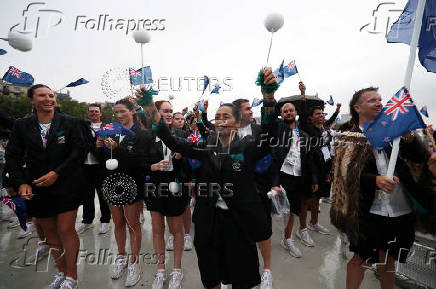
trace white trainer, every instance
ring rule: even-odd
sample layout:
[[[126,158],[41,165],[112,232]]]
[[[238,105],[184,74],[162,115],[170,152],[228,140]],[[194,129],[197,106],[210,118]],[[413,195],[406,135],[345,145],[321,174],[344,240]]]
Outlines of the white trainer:
[[[108,223],[101,223],[99,229],[99,234],[106,234],[110,229],[110,224]]]
[[[81,234],[85,232],[87,230],[91,228],[93,228],[93,224],[92,223],[88,224],[84,223],[80,223],[77,227],[76,229],[77,233]]]
[[[127,256],[119,256],[116,260],[114,264],[112,266],[111,279],[115,279],[115,280],[120,278],[127,267]]]
[[[167,240],[166,245],[166,250],[169,251],[173,251],[174,249],[174,236],[171,234],[170,234]]]
[[[10,229],[18,227],[20,225],[19,221],[17,217],[12,217],[10,220],[8,225],[7,226],[8,229]]]
[[[183,274],[181,269],[174,269],[172,273],[171,271],[170,277],[171,275],[171,280],[170,278],[168,289],[180,289],[182,286]]]
[[[59,288],[61,284],[65,279],[64,273],[62,272],[60,272],[54,275],[54,280],[48,285],[43,288],[45,289],[59,289]]]
[[[315,231],[321,234],[328,235],[330,234],[329,230],[320,224],[318,223],[314,225],[310,223],[309,222],[308,227],[310,230]]]
[[[184,251],[191,251],[193,246],[192,242],[192,238],[189,234],[185,234],[184,237]]]
[[[165,281],[166,281],[165,270],[160,270],[162,269],[158,270],[154,278],[152,285],[152,289],[162,289]]]
[[[305,229],[300,229],[296,231],[295,235],[300,239],[303,244],[309,247],[314,247],[314,242],[311,238],[310,236],[307,228],[303,228]]]
[[[297,258],[303,257],[301,252],[295,245],[294,240],[290,239],[283,239],[281,242],[281,246],[287,250],[288,250],[290,255]]]
[[[271,271],[267,269],[265,269],[261,277],[261,282],[260,289],[273,289],[273,280]]]
[[[78,287],[78,281],[70,277],[66,277],[59,287],[59,289],[77,289]]]
[[[127,277],[125,282],[125,286],[128,287],[134,286],[140,280],[141,276],[141,268],[139,262],[137,262],[130,264],[128,267],[128,272]]]
[[[37,262],[41,261],[44,257],[48,256],[50,250],[48,245],[44,243],[41,243],[37,248],[35,253],[26,258],[25,263],[26,267],[28,265],[36,265]]]

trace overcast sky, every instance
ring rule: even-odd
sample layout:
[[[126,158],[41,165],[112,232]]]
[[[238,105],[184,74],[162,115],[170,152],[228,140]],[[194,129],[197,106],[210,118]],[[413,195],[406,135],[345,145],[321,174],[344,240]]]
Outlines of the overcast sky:
[[[69,89],[75,100],[91,102],[108,100],[101,87],[103,75],[112,68],[140,68],[140,46],[133,41],[132,33],[126,33],[126,24],[129,19],[137,19],[131,25],[139,19],[159,19],[151,25],[159,30],[151,31],[152,41],[144,46],[145,63],[151,66],[154,80],[165,77],[174,79],[173,87],[177,89],[181,80],[181,91],[171,91],[169,80],[161,82],[160,98],[166,98],[171,94],[175,96],[173,103],[176,111],[197,101],[202,93],[195,89],[196,81],[191,81],[189,90],[187,78],[200,78],[204,75],[216,77],[227,91],[223,91],[218,95],[205,93],[204,99],[210,99],[212,112],[218,106],[220,101],[226,102],[238,97],[252,99],[260,96],[259,89],[254,83],[259,70],[265,63],[270,36],[262,23],[269,12],[279,12],[284,15],[285,25],[274,36],[269,65],[276,69],[284,58],[286,62],[295,59],[301,77],[307,87],[307,94],[316,94],[327,101],[331,94],[335,101],[345,104],[342,113],[348,113],[348,102],[354,91],[367,86],[379,86],[384,103],[402,86],[410,48],[403,44],[388,44],[384,38],[388,16],[391,24],[400,13],[392,10],[403,10],[406,0],[396,0],[394,5],[382,5],[378,11],[376,25],[373,11],[382,1],[367,0],[293,1],[227,1],[167,1],[130,0],[120,1],[74,0],[41,0],[46,5],[32,5],[30,11],[25,13],[28,17],[27,32],[35,30],[38,14],[40,19],[37,38],[33,37],[33,49],[25,53],[13,49],[5,42],[0,42],[0,47],[8,51],[6,55],[0,56],[0,73],[2,74],[12,65],[33,75],[36,83],[44,83],[56,90],[81,77],[90,80],[89,84]],[[436,104],[434,100],[436,91],[436,74],[428,72],[416,61],[411,87],[412,97],[419,108],[427,104],[431,119],[423,119],[428,123],[435,123]],[[33,1],[1,0],[2,8],[0,12],[0,37],[6,37],[10,28],[18,23],[17,30],[24,30],[23,10]],[[298,94],[298,76],[286,79],[276,94],[277,98]],[[110,31],[107,23],[104,31],[90,28],[97,23],[99,15],[108,15],[106,19],[120,20],[124,25]],[[129,91],[128,78],[113,81],[112,89],[119,90],[120,98]],[[228,85],[223,85],[223,78],[229,78]],[[327,112],[331,113],[335,109],[327,106]],[[47,11],[43,9],[55,10],[61,13]],[[55,26],[61,16],[60,24]],[[365,24],[370,24],[361,30]]]

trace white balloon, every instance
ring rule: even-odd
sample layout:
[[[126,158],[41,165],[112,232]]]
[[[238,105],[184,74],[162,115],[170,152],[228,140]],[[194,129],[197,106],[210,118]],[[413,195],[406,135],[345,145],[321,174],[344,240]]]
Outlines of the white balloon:
[[[270,14],[265,18],[264,23],[265,28],[270,32],[276,32],[283,26],[284,22],[284,18],[282,14],[278,13],[274,13]]]
[[[14,31],[9,31],[8,36],[8,41],[10,46],[16,49],[24,52],[29,51],[32,49],[32,40],[30,37],[24,36],[24,35]]]
[[[144,44],[150,42],[151,38],[150,33],[143,29],[141,30],[137,30],[133,32],[133,37],[136,43],[140,43]]]
[[[118,168],[118,160],[116,159],[108,159],[106,162],[106,168],[109,170],[114,170]]]
[[[179,192],[179,188],[180,188],[179,184],[176,182],[170,182],[169,185],[169,190],[171,193],[175,193]]]

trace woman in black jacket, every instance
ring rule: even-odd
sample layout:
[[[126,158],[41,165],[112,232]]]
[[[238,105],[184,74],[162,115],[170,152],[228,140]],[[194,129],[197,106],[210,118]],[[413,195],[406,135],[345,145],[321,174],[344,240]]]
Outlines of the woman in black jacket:
[[[269,235],[266,216],[259,196],[256,192],[254,180],[254,169],[258,159],[270,152],[269,138],[266,134],[261,136],[256,140],[249,137],[238,139],[236,133],[241,119],[241,115],[237,107],[232,104],[222,104],[215,115],[215,127],[217,138],[210,137],[204,142],[193,143],[181,138],[173,136],[164,121],[156,110],[152,112],[154,127],[157,134],[171,150],[178,151],[184,156],[197,159],[201,162],[198,178],[197,200],[193,217],[195,225],[195,232],[194,245],[197,253],[202,282],[205,288],[219,288],[221,282],[225,284],[232,284],[232,288],[250,288],[260,284],[259,265],[256,245],[256,241],[265,240]],[[263,125],[263,131],[273,136],[275,125],[275,114],[265,114]],[[266,83],[272,83],[277,81],[269,68],[265,74]],[[265,104],[273,103],[273,94],[265,95]],[[151,104],[143,108],[149,110],[153,108]]]
[[[179,177],[182,159],[180,154],[166,146],[156,134],[152,131],[149,145],[147,161],[151,164],[148,169],[150,178],[150,182],[146,184],[145,195],[146,206],[151,215],[153,235],[153,244],[155,253],[158,258],[158,269],[153,282],[153,288],[162,288],[163,284],[166,279],[165,272],[165,241],[164,237],[165,227],[165,217],[168,224],[170,234],[173,236],[174,264],[174,268],[171,274],[170,288],[178,288],[181,283],[183,276],[181,269],[181,262],[184,246],[183,223],[183,215],[186,205],[189,201],[187,188],[182,186],[179,192],[172,193],[168,190],[174,185],[176,181],[183,181]],[[170,101],[158,101],[154,104],[156,109],[163,117],[163,119],[167,125],[171,125],[173,118],[173,109]]]
[[[120,124],[134,132],[135,136],[127,135],[116,135],[103,139],[99,137],[96,144],[99,157],[103,162],[111,157],[110,148],[112,148],[112,157],[118,160],[118,167],[113,170],[105,169],[105,178],[103,181],[103,193],[107,199],[111,193],[122,193],[123,188],[117,184],[116,177],[122,175],[127,179],[130,186],[136,187],[136,196],[129,201],[126,205],[120,206],[116,206],[109,201],[109,206],[115,227],[114,232],[118,248],[119,256],[113,266],[111,274],[111,279],[119,279],[129,263],[128,270],[128,274],[125,282],[126,286],[133,286],[139,281],[141,269],[139,263],[139,254],[142,240],[141,229],[139,218],[142,206],[143,192],[145,178],[144,169],[146,158],[146,154],[145,149],[150,141],[145,131],[133,122],[135,112],[133,104],[128,99],[123,99],[116,102],[114,108],[115,114],[117,119]],[[130,236],[131,258],[127,261],[127,254],[125,249],[126,239],[126,226],[128,227]],[[103,147],[109,148],[105,150]]]
[[[6,162],[11,181],[18,189],[20,196],[26,200],[29,215],[35,217],[37,223],[41,226],[54,258],[59,271],[51,285],[61,287],[61,283],[70,288],[77,288],[77,267],[76,262],[79,246],[79,240],[74,226],[76,219],[77,209],[81,202],[80,185],[83,181],[81,168],[85,155],[85,145],[82,138],[78,119],[54,111],[57,105],[55,93],[46,85],[37,84],[28,89],[28,98],[37,112],[28,117],[16,120],[9,141],[6,152]]]

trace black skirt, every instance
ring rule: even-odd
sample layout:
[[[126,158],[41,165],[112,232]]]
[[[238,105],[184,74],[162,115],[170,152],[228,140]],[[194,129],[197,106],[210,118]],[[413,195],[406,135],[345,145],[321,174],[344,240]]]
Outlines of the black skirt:
[[[167,172],[155,172],[150,177],[150,182],[146,183],[144,189],[144,197],[146,205],[148,211],[158,212],[165,216],[170,217],[180,216],[184,213],[185,209],[189,202],[189,189],[187,185],[179,184],[179,191],[174,193],[169,191],[169,184],[176,181],[174,170]]]
[[[242,231],[237,225],[230,211],[223,210],[216,208],[213,224],[207,224],[200,222],[195,222],[195,231],[194,244],[197,255],[200,274],[204,288],[213,288],[221,283],[226,284],[232,284],[232,288],[252,288],[260,283],[259,264],[256,243],[246,238]],[[211,228],[212,234],[208,233]]]
[[[406,260],[410,249],[413,244],[415,236],[414,223],[415,225],[415,219],[413,214],[409,214],[398,217],[386,217],[373,214],[370,214],[359,220],[359,241],[355,244],[350,244],[350,251],[351,251],[357,254],[365,261],[369,263],[375,263],[384,262],[384,260],[379,260],[378,255],[379,250],[387,251],[387,254],[403,264]]]

